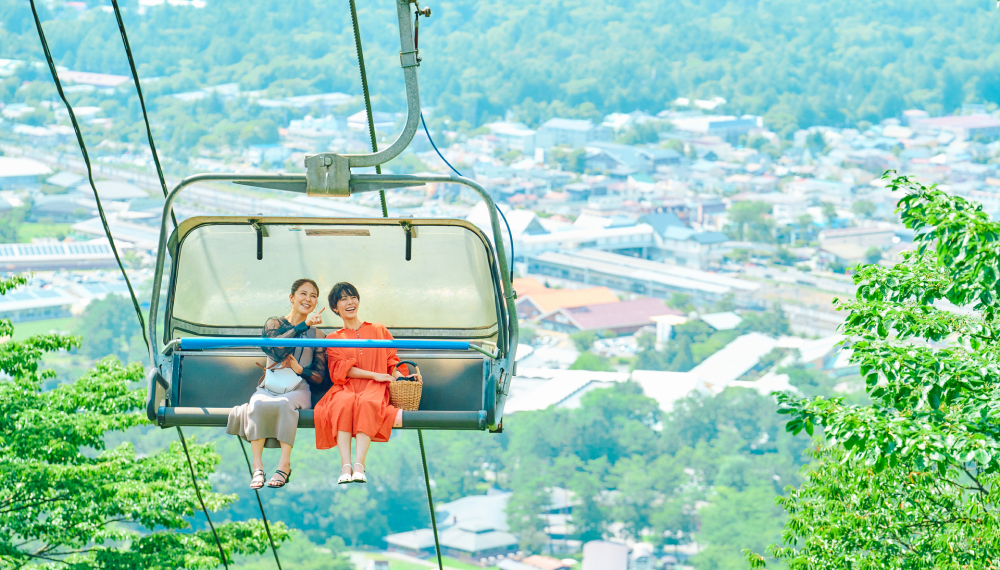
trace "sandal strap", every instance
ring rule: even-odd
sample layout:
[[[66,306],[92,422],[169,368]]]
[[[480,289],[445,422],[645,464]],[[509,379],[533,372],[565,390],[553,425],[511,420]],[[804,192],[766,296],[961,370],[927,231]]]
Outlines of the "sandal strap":
[[[271,481],[267,483],[269,487],[283,487],[287,483],[290,476],[291,469],[288,474],[281,470],[276,470],[275,475],[281,474],[282,478],[280,481],[275,481],[273,475]],[[277,484],[271,484],[275,482]]]

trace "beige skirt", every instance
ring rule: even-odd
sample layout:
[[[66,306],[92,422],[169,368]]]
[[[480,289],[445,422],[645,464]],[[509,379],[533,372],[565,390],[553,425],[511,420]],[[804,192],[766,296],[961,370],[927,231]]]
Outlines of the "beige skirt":
[[[279,442],[294,446],[300,409],[309,409],[311,405],[311,396],[308,384],[304,380],[293,391],[276,396],[259,386],[248,403],[233,408],[230,412],[227,424],[227,434],[237,435],[247,441],[265,439],[265,448],[280,448]]]

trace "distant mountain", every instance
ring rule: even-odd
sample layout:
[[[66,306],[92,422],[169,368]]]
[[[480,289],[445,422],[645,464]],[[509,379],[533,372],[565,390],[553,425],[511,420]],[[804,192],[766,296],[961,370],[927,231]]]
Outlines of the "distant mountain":
[[[905,108],[920,107],[936,115],[951,112],[966,102],[989,103],[1000,101],[1000,57],[996,50],[1000,19],[993,0],[848,0],[820,2],[797,0],[522,0],[445,0],[432,4],[433,17],[421,22],[421,86],[425,105],[476,125],[516,107],[517,117],[533,124],[553,114],[584,116],[641,109],[657,113],[676,97],[724,97],[724,112],[762,114],[777,132],[817,124],[843,125],[897,115]],[[177,6],[140,7],[131,0],[123,4],[142,76],[165,78],[148,88],[153,94],[237,81],[244,87],[295,95],[334,91],[360,93],[347,1],[261,0],[246,2],[207,0],[207,7]],[[76,70],[128,74],[113,15],[99,9],[108,3],[87,0],[92,8],[81,13],[56,1],[46,16],[50,42],[61,64]],[[385,109],[401,108],[403,101],[393,0],[359,1],[371,87]],[[23,0],[0,0],[0,58],[41,57],[27,5]]]

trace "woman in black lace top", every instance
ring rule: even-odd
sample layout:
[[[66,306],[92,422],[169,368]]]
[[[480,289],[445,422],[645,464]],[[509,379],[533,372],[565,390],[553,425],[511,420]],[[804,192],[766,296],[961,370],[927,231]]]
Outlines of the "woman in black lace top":
[[[268,368],[289,368],[302,379],[292,390],[281,394],[274,394],[260,384],[248,403],[231,409],[227,425],[227,433],[237,435],[250,442],[253,454],[253,475],[250,488],[257,489],[263,487],[266,475],[263,470],[262,454],[264,447],[281,448],[281,457],[274,475],[268,483],[269,487],[280,488],[291,478],[290,453],[294,443],[300,409],[310,409],[314,401],[319,399],[329,386],[326,350],[307,347],[275,347],[265,349]],[[318,286],[311,279],[301,279],[292,284],[291,309],[287,316],[268,318],[261,335],[270,338],[325,338],[315,327],[322,323],[321,311],[312,315],[318,301]]]

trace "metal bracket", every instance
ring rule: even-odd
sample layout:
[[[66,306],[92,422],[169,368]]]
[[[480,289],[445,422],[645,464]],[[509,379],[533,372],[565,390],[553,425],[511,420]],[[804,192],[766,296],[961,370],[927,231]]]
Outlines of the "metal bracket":
[[[415,67],[420,65],[420,59],[418,56],[419,51],[417,50],[410,51],[400,52],[400,60],[402,68]]]
[[[307,195],[312,196],[350,197],[350,167],[348,157],[332,153],[317,154],[305,157],[305,165],[307,172]]]

